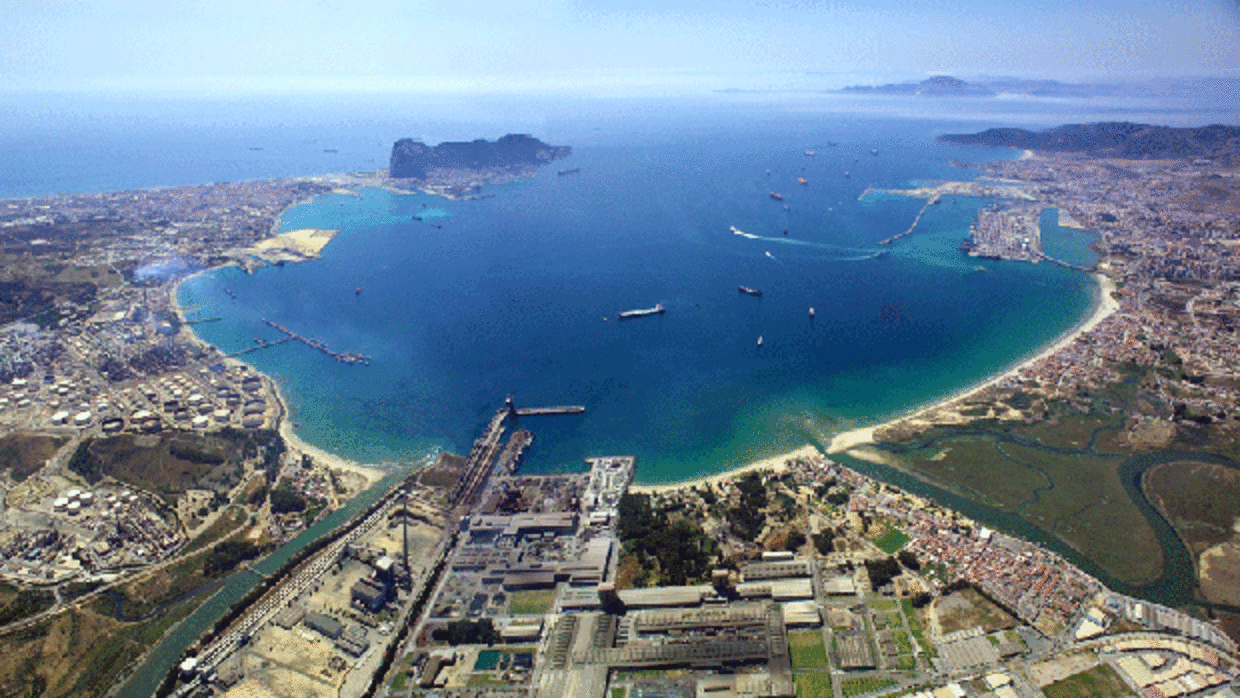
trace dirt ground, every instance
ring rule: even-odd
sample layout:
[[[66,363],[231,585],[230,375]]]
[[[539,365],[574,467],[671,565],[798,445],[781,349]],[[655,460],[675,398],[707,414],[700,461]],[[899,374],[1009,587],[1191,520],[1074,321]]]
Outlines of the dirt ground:
[[[983,597],[974,589],[965,589],[940,598],[933,603],[933,609],[938,619],[938,627],[944,634],[959,630],[980,626],[987,632],[1015,627],[1018,623],[1012,616]]]

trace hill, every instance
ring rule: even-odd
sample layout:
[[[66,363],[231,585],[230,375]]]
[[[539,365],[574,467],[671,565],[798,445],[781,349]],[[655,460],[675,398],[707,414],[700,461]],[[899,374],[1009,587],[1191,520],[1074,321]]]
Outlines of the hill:
[[[1120,122],[1105,122],[1089,124],[1070,124],[1039,132],[1016,128],[995,128],[972,134],[945,134],[938,137],[938,141],[955,144],[1018,148],[1038,151],[1079,153],[1095,157],[1107,157],[1133,160],[1207,158],[1226,165],[1240,163],[1240,127],[1219,125],[1190,128],[1179,128]]]
[[[571,155],[571,147],[549,145],[531,136],[523,134],[508,134],[492,142],[480,139],[469,142],[445,142],[433,147],[408,138],[395,141],[390,160],[390,177],[425,179],[429,170],[438,168],[478,170],[489,169],[520,169],[526,167],[542,165]]]

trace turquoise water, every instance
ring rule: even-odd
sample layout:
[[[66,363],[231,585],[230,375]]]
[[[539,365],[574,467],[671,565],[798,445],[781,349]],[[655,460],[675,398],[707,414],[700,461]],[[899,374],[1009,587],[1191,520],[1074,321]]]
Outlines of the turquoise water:
[[[247,354],[245,358],[281,382],[300,436],[320,447],[363,461],[408,460],[442,448],[465,453],[491,414],[512,393],[519,405],[582,404],[585,415],[522,420],[538,435],[525,466],[536,473],[578,468],[591,453],[630,453],[639,456],[638,481],[672,481],[725,469],[894,415],[964,387],[1035,352],[1086,316],[1097,294],[1089,276],[1047,265],[973,260],[956,250],[982,200],[957,196],[929,209],[914,234],[885,249],[876,243],[907,228],[924,202],[900,197],[858,197],[867,186],[898,188],[915,181],[972,177],[947,161],[1010,158],[1013,151],[954,148],[933,142],[932,136],[961,125],[885,118],[780,115],[761,120],[715,117],[707,123],[667,130],[648,124],[587,139],[570,157],[528,180],[486,189],[495,198],[461,202],[368,189],[359,196],[329,195],[287,212],[281,226],[341,229],[320,260],[245,274],[232,267],[202,274],[181,285],[180,301],[222,321],[197,326],[202,337],[229,352],[253,345],[254,338],[279,338],[259,320],[269,318],[337,349],[372,356],[370,367],[341,365],[299,343]],[[1090,262],[1089,237],[1059,228],[1044,218],[1044,233],[1060,257]],[[615,312],[659,304],[668,307],[663,315],[618,323]],[[737,293],[737,285],[760,288],[762,298]],[[580,167],[579,175],[556,176],[565,167]]]

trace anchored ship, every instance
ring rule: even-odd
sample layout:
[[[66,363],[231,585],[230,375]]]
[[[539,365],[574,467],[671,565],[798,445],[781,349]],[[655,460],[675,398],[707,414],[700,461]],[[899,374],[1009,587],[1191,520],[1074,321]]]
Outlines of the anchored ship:
[[[643,317],[651,315],[663,314],[666,310],[661,304],[657,304],[653,308],[645,309],[638,309],[619,312],[617,316],[620,319],[627,319]]]
[[[762,291],[752,288],[744,286],[738,286],[738,291],[757,297],[762,296]]]

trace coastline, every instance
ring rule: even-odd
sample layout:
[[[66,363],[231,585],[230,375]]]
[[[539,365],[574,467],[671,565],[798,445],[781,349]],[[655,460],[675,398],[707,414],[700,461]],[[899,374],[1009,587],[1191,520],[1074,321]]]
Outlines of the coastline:
[[[366,482],[364,489],[371,486],[383,477],[384,473],[380,468],[347,459],[308,443],[295,433],[289,418],[289,404],[280,387],[270,376],[242,360],[224,355],[217,347],[199,337],[192,325],[187,324],[185,310],[179,301],[179,291],[182,284],[200,275],[217,269],[237,265],[234,260],[218,266],[199,270],[176,280],[168,290],[170,307],[182,323],[181,331],[184,337],[208,353],[216,353],[225,364],[245,366],[260,376],[268,387],[275,404],[274,427],[284,440],[288,449],[308,456],[328,468],[354,473],[364,478]],[[314,200],[310,198],[292,203],[279,214],[271,228],[272,236],[263,239],[268,240],[275,236],[285,212],[294,207]]]
[[[629,487],[630,492],[640,494],[660,494],[691,487],[708,485],[717,486],[753,471],[767,471],[782,472],[788,468],[787,460],[820,456],[821,452],[817,446],[807,444],[801,447],[785,453],[758,460],[717,474],[676,482],[645,485],[634,484]]]
[[[874,443],[874,433],[880,429],[908,420],[913,420],[949,407],[1003,381],[1017,376],[1030,367],[1066,348],[1082,335],[1090,331],[1119,309],[1119,304],[1111,295],[1117,286],[1111,278],[1101,273],[1093,273],[1098,285],[1099,298],[1090,315],[1035,354],[981,381],[942,398],[916,408],[878,424],[853,429],[835,435],[825,449],[808,443],[800,448],[763,459],[713,475],[670,483],[631,486],[630,491],[635,493],[660,494],[686,488],[709,484],[718,485],[752,471],[765,470],[780,472],[786,469],[788,460],[806,457],[850,452]],[[872,454],[861,452],[850,454],[868,460],[874,458]]]
[[[1039,352],[980,382],[927,405],[912,410],[904,414],[875,425],[855,429],[836,435],[826,449],[827,454],[842,453],[874,442],[874,434],[877,430],[920,417],[951,406],[1001,382],[1018,376],[1027,369],[1052,356],[1073,343],[1080,336],[1092,330],[1120,308],[1119,304],[1111,294],[1117,289],[1114,280],[1102,273],[1093,274],[1098,283],[1098,301],[1090,315]]]

